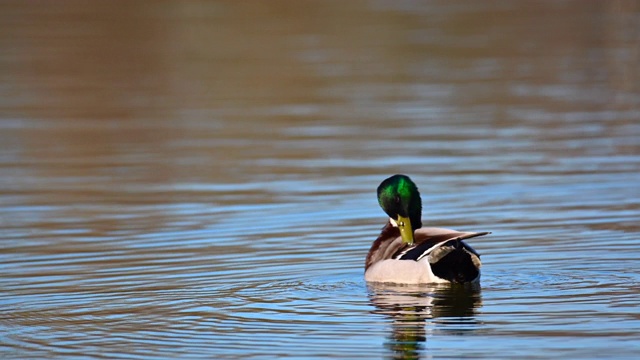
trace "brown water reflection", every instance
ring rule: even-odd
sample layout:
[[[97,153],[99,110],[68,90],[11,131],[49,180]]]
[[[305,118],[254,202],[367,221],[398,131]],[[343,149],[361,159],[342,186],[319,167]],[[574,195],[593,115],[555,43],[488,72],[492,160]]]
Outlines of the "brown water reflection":
[[[437,1],[264,2],[2,1],[0,11],[0,358],[107,357],[111,358],[206,357],[361,357],[410,356],[507,358],[564,356],[569,358],[632,357],[638,353],[639,234],[640,132],[640,4],[631,1],[451,2]],[[395,172],[409,173],[419,184],[425,200],[425,218],[430,225],[494,233],[472,245],[483,255],[483,294],[428,290],[398,292],[398,297],[419,302],[404,307],[367,288],[362,279],[363,258],[384,219],[373,193],[380,180]]]

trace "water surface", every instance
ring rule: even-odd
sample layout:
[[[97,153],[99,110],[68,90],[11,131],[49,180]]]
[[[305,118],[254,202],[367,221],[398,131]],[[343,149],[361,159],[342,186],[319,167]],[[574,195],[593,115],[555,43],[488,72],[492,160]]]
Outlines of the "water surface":
[[[632,2],[400,2],[78,2],[0,3],[0,302],[0,356],[4,358],[323,358],[635,358],[640,352],[640,191],[640,76],[640,7]],[[483,255],[482,287],[420,287],[368,285],[362,279],[366,252],[386,220],[375,199],[375,189],[381,180],[397,172],[410,174],[422,190],[425,224],[469,231],[491,231],[493,235],[470,242]]]

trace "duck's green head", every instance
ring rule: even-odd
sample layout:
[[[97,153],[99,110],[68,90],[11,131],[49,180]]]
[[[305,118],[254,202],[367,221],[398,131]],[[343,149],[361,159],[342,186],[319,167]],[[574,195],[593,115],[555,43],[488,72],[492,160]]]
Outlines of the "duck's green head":
[[[377,190],[378,201],[381,207],[390,218],[395,221],[399,229],[404,243],[413,244],[414,238],[414,230],[422,227],[421,218],[422,207],[420,194],[414,182],[406,175],[397,174],[386,179],[380,184]]]

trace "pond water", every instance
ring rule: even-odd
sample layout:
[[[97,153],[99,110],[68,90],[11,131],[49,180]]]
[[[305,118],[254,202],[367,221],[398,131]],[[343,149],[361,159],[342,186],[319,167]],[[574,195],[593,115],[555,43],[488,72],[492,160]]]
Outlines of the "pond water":
[[[0,358],[129,359],[174,358],[636,358],[640,352],[640,7],[636,2],[450,2],[366,1],[342,2],[5,2],[0,3],[0,352]],[[377,204],[375,190],[381,180],[395,173],[406,173],[416,181],[423,195],[425,224],[468,231],[492,231],[491,235],[469,241],[483,257],[481,287],[367,285],[363,279],[364,257],[387,218]]]

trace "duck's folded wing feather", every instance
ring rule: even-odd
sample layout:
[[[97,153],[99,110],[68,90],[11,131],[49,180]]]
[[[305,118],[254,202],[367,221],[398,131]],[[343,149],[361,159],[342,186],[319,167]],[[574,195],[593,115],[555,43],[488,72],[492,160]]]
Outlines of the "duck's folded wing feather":
[[[436,245],[452,240],[457,240],[457,244],[463,247],[470,252],[479,257],[480,255],[470,246],[461,240],[472,238],[489,234],[489,232],[460,232],[453,230],[441,228],[420,228],[415,233],[415,242],[414,246],[409,248],[398,251],[393,257],[394,259],[409,260],[413,260],[417,261],[429,253]]]

